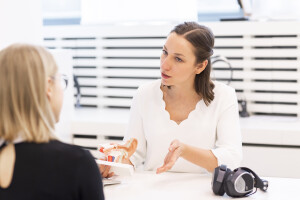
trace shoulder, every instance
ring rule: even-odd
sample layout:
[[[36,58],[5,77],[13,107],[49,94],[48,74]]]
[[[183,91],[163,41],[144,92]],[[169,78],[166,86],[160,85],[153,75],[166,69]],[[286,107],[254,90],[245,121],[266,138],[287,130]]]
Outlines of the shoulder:
[[[143,101],[149,99],[153,99],[157,98],[160,94],[160,90],[161,80],[159,79],[157,80],[151,81],[143,84],[139,86],[139,87],[136,92],[135,97],[136,100],[139,101]]]
[[[133,97],[130,110],[131,110],[131,116],[140,116],[140,117],[148,114],[152,110],[157,108],[157,105],[160,105],[160,101],[162,98],[162,93],[160,89],[161,81],[160,79],[152,81],[143,84],[139,86]]]
[[[215,87],[213,91],[214,91],[216,97],[236,97],[236,93],[234,88],[223,83],[216,81],[214,81],[214,83]]]
[[[50,153],[55,154],[59,157],[65,157],[63,158],[71,162],[73,161],[76,162],[80,161],[81,163],[84,159],[85,163],[87,161],[94,161],[94,159],[90,153],[90,152],[86,150],[81,147],[74,145],[61,142],[56,140],[49,141],[51,142],[45,144],[46,149],[45,150]]]
[[[222,107],[226,107],[231,106],[238,103],[237,100],[237,96],[234,88],[227,85],[223,83],[216,81],[214,81],[215,88],[214,89],[214,99],[212,103],[212,105],[218,105]]]
[[[68,187],[78,188],[79,194],[87,197],[83,199],[104,199],[103,197],[102,182],[100,172],[94,158],[88,150],[85,150],[81,147],[65,143],[55,140],[45,143],[49,149],[52,153],[51,158],[47,158],[48,162],[51,162],[52,168],[58,171],[64,172],[64,176],[60,179],[63,181],[67,179],[66,183],[71,185]]]
[[[97,171],[97,166],[95,161],[93,157],[90,152],[86,150],[81,147],[69,144],[64,143],[57,140],[52,140],[46,143],[23,142],[15,145],[16,149],[16,154],[18,158],[18,162],[21,167],[24,163],[28,163],[28,159],[32,160],[30,165],[38,167],[44,167],[44,165],[50,168],[56,168],[57,170],[68,171],[70,175],[70,173],[76,173],[76,171],[89,168],[95,168],[92,170],[93,172]]]
[[[156,92],[158,88],[159,88],[161,84],[161,80],[160,79],[156,79],[158,80],[151,81],[143,84],[139,86],[138,91],[137,89],[137,94],[141,94],[144,95],[144,94]]]

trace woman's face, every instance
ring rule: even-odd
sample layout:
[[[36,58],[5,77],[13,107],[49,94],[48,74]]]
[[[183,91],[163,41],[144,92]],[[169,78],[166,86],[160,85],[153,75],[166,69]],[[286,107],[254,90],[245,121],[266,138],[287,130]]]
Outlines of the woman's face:
[[[56,122],[60,121],[59,120],[61,110],[63,102],[63,93],[62,78],[61,76],[58,72],[55,76],[48,79],[48,83],[47,94],[52,110],[55,117]]]
[[[190,43],[182,36],[175,33],[171,33],[168,37],[164,46],[162,52],[160,60],[160,67],[162,80],[162,84],[169,86],[181,86],[189,84],[194,84],[195,76],[203,71],[205,67],[202,67],[202,64],[196,64],[196,58],[194,52],[194,48],[191,43]]]

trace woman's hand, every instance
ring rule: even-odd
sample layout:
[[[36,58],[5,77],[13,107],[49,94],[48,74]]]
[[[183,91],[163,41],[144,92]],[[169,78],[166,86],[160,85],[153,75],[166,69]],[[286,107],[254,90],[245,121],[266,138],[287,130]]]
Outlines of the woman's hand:
[[[107,165],[98,165],[102,178],[109,178],[113,176],[114,174],[114,172],[110,172],[111,166]],[[123,158],[121,162],[121,163],[125,164],[129,164],[133,166],[133,165],[129,159],[130,158]],[[117,158],[116,162],[118,162],[118,159],[120,158]],[[106,159],[102,159],[100,160],[104,160]]]
[[[109,178],[113,176],[114,174],[114,172],[110,172],[110,170],[111,166],[107,165],[98,165],[102,178]],[[102,159],[100,160],[104,160],[106,159]]]
[[[158,168],[156,172],[157,174],[165,172],[171,169],[177,160],[182,154],[184,150],[184,144],[182,143],[178,140],[173,140],[170,145],[168,154],[166,156],[164,160],[164,165]]]
[[[129,159],[130,157],[136,150],[138,143],[137,139],[133,138],[130,139],[123,144],[114,143],[110,143],[111,147],[104,149],[106,148],[102,147],[103,148],[101,152],[105,154],[106,155],[108,155],[110,151],[114,150],[118,151],[125,151],[126,153],[127,154],[123,153],[122,156],[117,156],[114,162],[128,164],[133,165]],[[111,166],[105,165],[98,165],[100,172],[103,178],[109,178],[113,176],[114,174],[114,172],[110,172]],[[105,159],[100,159],[103,160],[107,160]],[[123,160],[118,160],[121,159]]]

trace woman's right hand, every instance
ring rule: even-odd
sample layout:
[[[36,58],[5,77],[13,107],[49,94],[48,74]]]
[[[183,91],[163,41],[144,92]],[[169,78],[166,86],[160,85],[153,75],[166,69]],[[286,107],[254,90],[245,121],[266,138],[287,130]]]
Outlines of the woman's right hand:
[[[110,172],[111,166],[107,165],[98,165],[102,178],[109,178],[113,176],[114,174],[114,172]]]

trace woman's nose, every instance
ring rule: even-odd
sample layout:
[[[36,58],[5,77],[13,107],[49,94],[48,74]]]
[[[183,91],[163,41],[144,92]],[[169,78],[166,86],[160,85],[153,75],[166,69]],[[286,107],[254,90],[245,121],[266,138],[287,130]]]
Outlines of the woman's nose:
[[[171,68],[171,63],[170,63],[168,58],[164,58],[163,60],[161,57],[161,69],[166,70],[164,71],[169,71]]]

